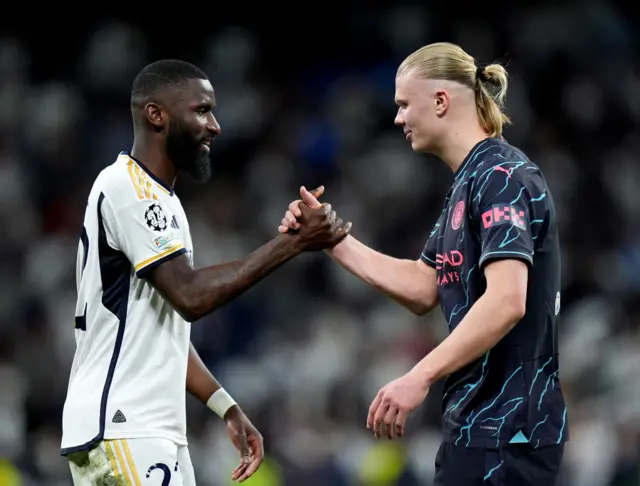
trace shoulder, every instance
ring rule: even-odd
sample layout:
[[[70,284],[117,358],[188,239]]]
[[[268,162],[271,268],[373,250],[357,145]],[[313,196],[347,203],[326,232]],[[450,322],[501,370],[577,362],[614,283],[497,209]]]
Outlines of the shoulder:
[[[115,210],[121,209],[132,205],[139,202],[151,202],[158,199],[146,174],[126,153],[121,153],[115,161],[101,172],[96,180],[96,186],[108,202],[109,206]]]
[[[507,185],[511,184],[526,185],[543,177],[540,168],[528,158],[524,151],[502,140],[495,144],[495,149],[487,153],[477,165],[473,174],[471,184],[472,188],[471,192],[476,194],[489,185],[498,184]]]

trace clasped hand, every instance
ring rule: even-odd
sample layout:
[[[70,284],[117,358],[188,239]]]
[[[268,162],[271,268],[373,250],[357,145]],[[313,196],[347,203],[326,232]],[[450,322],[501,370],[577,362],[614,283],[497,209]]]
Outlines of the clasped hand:
[[[291,203],[287,215],[295,207],[294,211],[296,215],[291,226],[283,230],[283,226],[278,227],[279,233],[286,233],[290,230],[299,240],[304,251],[313,251],[331,248],[336,245],[348,235],[352,226],[350,222],[345,224],[342,219],[338,217],[330,204],[320,204],[314,196],[301,186],[300,192],[302,198]],[[319,196],[323,191],[322,187],[312,191]]]

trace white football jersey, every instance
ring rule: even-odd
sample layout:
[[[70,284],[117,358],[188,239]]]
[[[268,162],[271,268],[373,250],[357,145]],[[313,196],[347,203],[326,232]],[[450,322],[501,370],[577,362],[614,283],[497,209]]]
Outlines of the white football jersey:
[[[186,446],[186,377],[191,327],[144,277],[145,273],[167,260],[186,253],[193,266],[192,245],[188,222],[180,201],[173,191],[152,175],[142,164],[123,152],[114,163],[103,170],[96,179],[88,198],[77,258],[77,299],[75,325],[76,348],[63,414],[62,454],[89,449],[104,439],[156,437],[168,439]]]

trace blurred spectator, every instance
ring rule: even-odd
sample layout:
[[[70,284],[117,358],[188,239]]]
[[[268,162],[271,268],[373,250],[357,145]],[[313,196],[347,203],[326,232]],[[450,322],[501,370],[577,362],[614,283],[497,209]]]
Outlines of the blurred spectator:
[[[416,258],[436,218],[452,176],[442,164],[413,154],[394,125],[393,82],[397,63],[418,46],[442,39],[460,43],[482,62],[505,61],[512,77],[507,107],[516,124],[505,132],[510,142],[522,146],[543,169],[556,199],[563,241],[563,292],[561,334],[561,380],[568,400],[572,440],[568,443],[562,486],[628,486],[640,484],[640,216],[640,56],[637,19],[612,2],[588,1],[549,6],[492,5],[502,16],[473,11],[458,20],[434,8],[401,6],[363,10],[345,5],[340,13],[327,11],[297,25],[282,23],[253,28],[197,26],[202,32],[183,31],[136,22],[96,22],[70,44],[57,37],[41,40],[21,33],[0,40],[0,208],[6,244],[0,258],[0,466],[0,486],[71,485],[66,461],[59,456],[61,411],[74,347],[75,258],[86,196],[96,174],[132,143],[128,94],[132,78],[146,62],[161,57],[183,57],[208,71],[216,90],[222,134],[215,146],[215,180],[203,187],[181,179],[178,190],[191,224],[197,266],[238,258],[272,238],[287,204],[298,195],[298,186],[326,185],[326,197],[343,218],[354,221],[354,235],[379,250],[401,257]],[[440,388],[436,387],[409,423],[409,436],[400,443],[375,442],[364,426],[368,405],[380,386],[403,373],[445,336],[446,326],[439,311],[418,319],[346,273],[321,254],[297,258],[242,297],[193,326],[193,341],[214,373],[236,397],[265,436],[268,459],[250,485],[430,486],[439,438]],[[201,486],[228,485],[237,458],[220,420],[188,396],[190,450]],[[322,31],[312,25],[323,20]]]

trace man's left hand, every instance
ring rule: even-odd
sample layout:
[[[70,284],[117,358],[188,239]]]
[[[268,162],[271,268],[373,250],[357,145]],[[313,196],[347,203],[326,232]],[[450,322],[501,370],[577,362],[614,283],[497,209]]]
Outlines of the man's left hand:
[[[232,478],[234,481],[243,482],[250,477],[257,471],[261,464],[264,456],[263,439],[261,435],[237,405],[231,408],[226,414],[224,419],[227,425],[227,431],[232,442],[240,454],[241,458],[241,463],[232,471]]]
[[[382,424],[386,425],[386,434],[389,439],[393,439],[394,431],[398,438],[404,436],[405,425],[407,416],[423,402],[430,388],[425,384],[425,380],[418,376],[414,371],[411,371],[381,388],[370,407],[366,426],[373,429],[376,437],[382,437]]]

